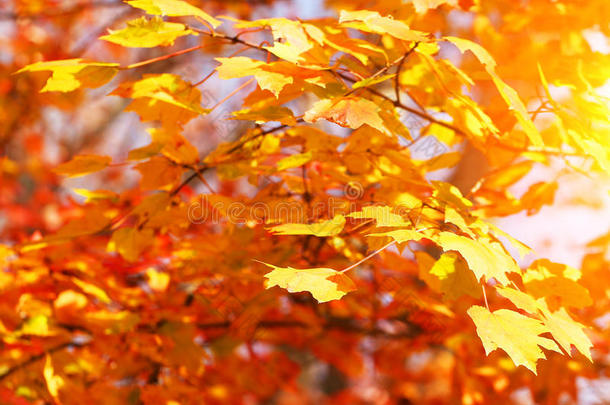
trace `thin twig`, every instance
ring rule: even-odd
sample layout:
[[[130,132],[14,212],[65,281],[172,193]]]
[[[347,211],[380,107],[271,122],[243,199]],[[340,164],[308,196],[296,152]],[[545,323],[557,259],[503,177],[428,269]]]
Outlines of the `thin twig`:
[[[394,241],[391,242],[385,245],[381,248],[375,251],[359,261],[340,271],[342,273],[346,272],[355,267],[379,253],[387,248],[392,245],[396,243],[395,239]]]

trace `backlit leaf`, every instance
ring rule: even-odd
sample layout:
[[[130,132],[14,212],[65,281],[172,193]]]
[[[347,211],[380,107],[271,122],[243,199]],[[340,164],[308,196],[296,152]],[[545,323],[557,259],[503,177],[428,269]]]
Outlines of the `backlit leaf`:
[[[78,59],[63,60],[44,62],[39,62],[26,66],[16,73],[29,72],[36,72],[45,71],[52,72],[52,76],[47,80],[46,84],[39,92],[57,91],[62,92],[69,92],[82,87],[92,88],[101,86],[107,83],[115,76],[118,71],[118,64],[114,63],[88,62]]]
[[[474,305],[467,312],[476,325],[477,333],[481,340],[487,355],[498,348],[505,350],[516,366],[522,365],[529,369],[536,374],[536,364],[537,360],[546,358],[541,348],[550,350],[559,351],[558,347],[552,340],[539,336],[549,330],[538,320],[527,317],[517,312],[503,309],[491,312],[484,307]]]
[[[278,286],[286,289],[290,292],[296,292],[309,291],[318,302],[325,302],[342,298],[347,293],[356,289],[354,282],[348,277],[342,273],[332,269],[327,268],[295,269],[290,267],[284,268],[279,267],[265,263],[264,264],[275,269],[264,276],[268,279],[267,288]]]
[[[445,251],[456,251],[460,253],[467,262],[469,267],[474,273],[478,281],[483,279],[488,280],[492,278],[504,285],[509,283],[506,273],[519,271],[518,267],[512,258],[498,246],[497,242],[493,243],[486,243],[481,240],[474,240],[467,237],[448,232],[441,232],[435,240]]]
[[[301,224],[297,223],[293,224],[284,224],[275,226],[269,229],[270,232],[280,235],[314,235],[320,237],[332,236],[337,235],[342,231],[346,221],[344,215],[336,215],[333,219],[309,224]]]
[[[111,163],[112,159],[108,156],[88,155],[78,155],[71,160],[58,166],[52,170],[56,173],[69,177],[78,177],[104,169]]]
[[[146,74],[140,81],[123,83],[116,89],[111,94],[134,99],[126,110],[137,112],[143,121],[151,121],[158,120],[168,127],[174,128],[178,125],[182,125],[194,118],[209,111],[201,108],[201,94],[199,90],[193,87],[179,76],[172,74]]]
[[[304,120],[311,123],[315,122],[321,119],[325,119],[341,126],[356,129],[366,124],[384,133],[390,133],[385,127],[379,113],[379,107],[371,101],[365,99],[352,97],[345,97],[334,99],[324,99],[317,102],[309,110],[305,112]]]
[[[243,77],[253,75],[262,89],[271,91],[277,98],[285,85],[289,84],[293,82],[293,78],[278,72],[271,71],[268,64],[246,57],[232,57],[230,58],[216,58],[216,60],[222,64],[216,68],[221,79],[229,79]]]
[[[221,24],[221,21],[217,20],[198,8],[193,6],[185,1],[181,0],[131,0],[126,2],[133,7],[141,9],[150,14],[176,17],[183,16],[188,16],[199,17],[214,27],[214,28]]]
[[[280,160],[277,164],[277,171],[283,171],[292,168],[299,167],[308,162],[312,160],[312,152],[306,152],[299,154],[295,154]]]
[[[100,39],[127,47],[136,47],[149,48],[159,46],[170,46],[174,44],[175,39],[179,37],[196,33],[188,29],[182,24],[163,21],[160,17],[154,17],[147,20],[145,16],[140,18],[127,22],[127,28],[116,31],[109,30],[109,34],[100,37]]]

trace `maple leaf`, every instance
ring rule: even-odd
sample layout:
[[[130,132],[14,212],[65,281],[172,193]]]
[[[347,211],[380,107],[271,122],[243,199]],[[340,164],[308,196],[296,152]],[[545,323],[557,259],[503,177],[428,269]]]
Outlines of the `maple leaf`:
[[[347,217],[361,219],[375,219],[376,223],[378,227],[401,227],[410,225],[399,215],[391,212],[392,208],[388,206],[364,206],[361,211],[353,212],[347,215]]]
[[[474,305],[466,311],[475,324],[478,335],[482,342],[487,355],[498,348],[505,350],[516,366],[522,365],[529,369],[536,375],[536,364],[537,360],[546,358],[541,348],[561,352],[553,340],[538,336],[549,331],[539,320],[531,318],[514,311],[502,309],[491,312],[486,308]]]
[[[107,167],[111,163],[112,159],[108,156],[88,155],[78,155],[71,160],[60,165],[53,169],[55,173],[69,177],[77,177],[99,171]]]
[[[402,21],[395,20],[391,17],[383,17],[377,12],[364,10],[350,11],[342,10],[340,15],[339,22],[347,26],[369,32],[380,34],[387,34],[406,41],[425,41],[426,37],[420,32],[411,30],[407,24]]]
[[[379,115],[379,108],[376,104],[369,100],[353,97],[344,97],[333,99],[322,99],[315,103],[309,110],[305,112],[304,121],[312,123],[324,118],[341,126],[356,129],[366,124],[384,133],[389,134],[388,130],[384,125],[383,121]]]
[[[382,75],[375,77],[370,77],[360,80],[356,82],[352,85],[352,89],[357,89],[374,85],[380,83],[381,83],[392,78],[396,76],[396,74],[385,74],[387,75]]]
[[[550,312],[543,304],[542,311],[544,318],[544,323],[548,328],[553,337],[567,353],[571,355],[571,346],[574,345],[578,351],[584,355],[592,363],[592,359],[590,350],[593,344],[584,332],[584,326],[572,319],[564,308],[560,308],[557,312]]]
[[[512,272],[519,272],[519,268],[514,261],[503,249],[498,242],[486,242],[481,238],[478,240],[474,240],[467,237],[448,232],[442,232],[434,240],[446,251],[456,251],[460,253],[467,262],[469,267],[475,274],[477,280],[494,278],[500,283],[504,285],[510,283],[505,273]]]
[[[159,17],[154,17],[147,20],[145,16],[140,18],[127,22],[127,28],[116,31],[110,30],[108,35],[101,36],[100,39],[127,47],[134,47],[149,48],[159,46],[169,46],[173,45],[176,38],[188,35],[198,35],[194,31],[187,29],[185,25],[178,23],[165,22]]]
[[[108,246],[108,252],[116,251],[126,260],[130,262],[136,262],[140,257],[141,253],[153,243],[154,232],[150,229],[144,229],[140,230],[132,227],[125,227],[114,232]]]
[[[110,81],[114,77],[118,71],[119,64],[113,63],[87,62],[82,59],[69,59],[65,60],[42,62],[38,62],[26,66],[15,73],[49,71],[53,74],[47,81],[45,85],[39,92],[48,92],[52,91],[65,92],[73,91],[81,87],[99,87]]]
[[[582,308],[591,305],[593,302],[588,290],[577,282],[581,275],[579,270],[568,266],[555,263],[545,259],[541,259],[532,263],[523,276],[523,281],[527,292],[538,298],[544,297],[550,308],[554,309],[559,306],[578,308]]]
[[[370,234],[367,236],[384,236],[393,238],[397,243],[403,243],[409,241],[418,241],[424,238],[431,238],[420,231],[408,229],[401,229],[387,232]]]
[[[270,106],[263,109],[257,110],[253,110],[247,109],[233,112],[233,116],[232,119],[246,120],[250,120],[262,123],[265,123],[271,121],[277,121],[284,125],[293,126],[297,124],[297,122],[292,111],[287,107]]]
[[[308,291],[320,303],[339,299],[349,292],[356,289],[354,282],[347,276],[342,273],[332,269],[328,268],[297,269],[289,267],[284,268],[261,262],[266,265],[275,269],[264,276],[268,279],[267,288],[278,286],[286,289],[290,292],[299,292]]]
[[[166,128],[151,128],[147,130],[150,134],[152,139],[152,143],[144,147],[131,150],[128,155],[128,160],[141,160],[150,158],[160,153],[172,161],[179,164],[195,164],[199,159],[199,154],[196,148],[183,136],[179,133],[175,131],[175,128],[170,129]]]
[[[214,58],[222,64],[216,68],[221,79],[230,79],[253,75],[256,79],[261,89],[265,89],[271,91],[277,98],[284,86],[293,82],[293,77],[269,70],[269,65],[265,63],[245,57],[232,57],[230,58]]]
[[[497,63],[489,53],[483,47],[476,43],[466,39],[454,37],[446,37],[444,38],[452,43],[463,53],[467,50],[471,51],[485,67],[501,95],[509,107],[511,107],[518,121],[521,125],[534,146],[543,146],[544,143],[539,132],[531,120],[524,104],[515,90],[503,81],[497,74],[495,70]]]
[[[424,14],[430,9],[434,9],[442,5],[446,4],[452,7],[454,7],[458,4],[458,0],[413,0],[413,4],[415,8],[416,13],[420,14]]]
[[[295,64],[306,60],[300,55],[310,50],[313,46],[305,30],[305,25],[298,21],[295,21],[284,18],[271,18],[248,21],[239,20],[229,17],[222,17],[231,20],[236,21],[235,28],[258,28],[269,27],[271,28],[274,41],[273,45],[266,45],[262,47],[280,58]],[[310,26],[307,32],[316,36],[320,42],[325,34],[320,31],[314,32],[315,28]]]
[[[299,154],[295,154],[285,158],[278,161],[276,166],[278,171],[283,171],[292,168],[299,167],[312,160],[313,156],[312,152],[307,152]]]
[[[157,15],[161,15],[177,17],[182,16],[189,16],[198,17],[210,24],[215,28],[221,24],[221,22],[203,11],[182,0],[129,0],[127,2],[130,6],[141,9],[150,14]]]
[[[155,156],[144,162],[138,164],[133,168],[142,174],[141,187],[148,190],[165,189],[171,188],[175,183],[179,181],[183,171],[180,167],[174,164],[164,157],[159,156]]]
[[[126,111],[134,111],[138,113],[143,121],[161,121],[165,127],[172,128],[186,123],[196,117],[209,111],[201,107],[201,92],[178,76],[173,74],[147,74],[140,80],[132,83],[128,82],[122,84],[110,94],[133,99],[132,103],[127,107]]]
[[[340,234],[346,222],[344,215],[337,215],[332,219],[310,224],[282,224],[269,228],[269,231],[275,234],[282,235],[314,235],[319,237],[334,236]]]
[[[439,290],[449,300],[454,300],[466,294],[476,298],[481,297],[481,287],[474,275],[468,268],[460,257],[456,254],[452,252],[445,253],[437,260],[428,272],[439,279]]]

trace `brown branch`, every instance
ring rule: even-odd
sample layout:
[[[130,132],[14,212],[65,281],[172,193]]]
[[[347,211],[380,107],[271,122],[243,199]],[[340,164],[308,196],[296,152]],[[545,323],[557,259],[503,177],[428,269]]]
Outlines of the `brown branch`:
[[[7,378],[14,373],[35,363],[43,358],[48,354],[54,353],[70,347],[82,347],[87,345],[91,342],[83,342],[81,343],[73,341],[69,341],[57,345],[48,349],[41,353],[32,356],[26,360],[11,367],[7,370],[4,374],[0,375],[0,382]]]
[[[396,100],[399,104],[400,102],[400,87],[399,78],[402,67],[407,58],[413,53],[419,44],[419,42],[416,42],[404,55],[401,59],[397,67],[397,69],[395,79],[395,88]]]

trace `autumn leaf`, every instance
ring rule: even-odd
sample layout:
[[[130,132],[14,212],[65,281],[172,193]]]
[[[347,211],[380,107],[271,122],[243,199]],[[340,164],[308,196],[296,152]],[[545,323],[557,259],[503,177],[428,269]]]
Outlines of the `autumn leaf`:
[[[179,76],[172,74],[151,74],[143,76],[143,79],[132,83],[128,82],[122,84],[110,94],[134,99],[126,110],[138,112],[142,121],[160,121],[166,128],[172,128],[183,125],[192,119],[210,111],[201,107],[201,94],[199,90],[193,87]]]
[[[544,317],[544,323],[548,328],[553,337],[568,354],[571,355],[571,346],[574,345],[578,351],[584,355],[588,360],[592,362],[591,351],[593,344],[585,333],[583,325],[575,321],[570,317],[565,308],[560,308],[557,312],[552,312],[543,306],[542,310]]]
[[[138,164],[133,168],[142,174],[141,187],[148,190],[164,189],[171,188],[174,184],[178,182],[182,173],[182,169],[165,158],[160,156],[156,156],[146,161]]]
[[[88,155],[78,155],[71,160],[60,165],[53,169],[55,173],[69,177],[77,177],[99,171],[107,167],[111,163],[112,159],[108,156]]]
[[[142,230],[130,227],[125,227],[114,232],[108,246],[108,251],[112,252],[115,251],[119,253],[124,259],[130,262],[134,262],[137,261],[144,250],[150,247],[153,242],[153,231],[150,229],[142,229]]]
[[[585,205],[604,225],[610,155],[607,90],[610,65],[605,51],[607,1],[387,0],[372,2],[333,0],[287,12],[279,0],[232,2],[192,0],[127,0],[110,3],[45,0],[18,0],[0,15],[4,27],[0,55],[0,333],[0,403],[58,403],[150,404],[308,402],[386,402],[492,404],[524,399],[553,404],[584,399],[606,376],[610,235],[592,235],[598,226],[578,228],[563,256],[580,264],[577,268],[538,257],[527,267],[532,249],[494,224],[502,217],[535,248],[555,254],[563,236],[556,223],[575,219]],[[375,375],[377,395],[358,388],[364,374]],[[562,191],[562,217],[541,208],[555,204],[558,190]],[[531,225],[518,216],[541,212],[534,239]],[[267,271],[249,264],[254,256],[292,268],[265,264]],[[324,386],[339,380],[342,392]],[[96,173],[84,179],[63,179]]]
[[[463,53],[467,50],[471,51],[485,67],[501,95],[507,104],[513,111],[518,121],[525,131],[534,146],[540,146],[544,145],[543,141],[539,132],[531,120],[524,104],[515,90],[507,84],[497,75],[496,70],[497,63],[489,53],[483,47],[476,43],[466,39],[454,37],[446,37],[444,38],[452,43]]]
[[[402,229],[386,232],[369,234],[368,236],[381,236],[390,237],[398,243],[402,243],[410,241],[418,241],[424,238],[430,238],[427,235],[416,230],[408,229]]]
[[[442,5],[446,4],[450,6],[454,7],[458,4],[458,0],[413,0],[413,4],[417,13],[422,14],[426,13],[430,9],[434,9]]]
[[[256,79],[261,89],[265,89],[271,91],[277,98],[284,87],[288,84],[293,83],[293,77],[269,70],[269,65],[262,62],[245,57],[232,57],[230,58],[216,58],[216,60],[222,64],[216,68],[221,79],[230,79],[253,75]]]
[[[372,77],[363,79],[356,82],[352,85],[352,89],[357,89],[374,85],[385,81],[391,79],[396,76],[394,75],[396,74],[389,74],[385,75],[381,75],[377,77]]]
[[[345,216],[358,219],[375,219],[377,227],[402,227],[411,225],[404,220],[401,216],[392,212],[392,208],[388,206],[364,206],[361,211],[353,212]]]
[[[278,235],[312,235],[320,237],[333,236],[340,234],[346,222],[344,215],[337,215],[332,219],[309,224],[301,224],[297,223],[293,224],[285,224],[279,225],[269,228],[269,231]]]
[[[503,249],[498,242],[484,242],[482,239],[474,240],[467,237],[448,232],[441,232],[435,240],[445,251],[457,251],[462,255],[475,275],[477,280],[488,280],[492,278],[505,286],[510,282],[505,273],[520,271],[514,260]]]
[[[556,309],[561,306],[565,307],[580,308],[591,306],[593,302],[588,290],[577,282],[581,275],[579,270],[544,259],[540,259],[532,263],[523,276],[523,281],[527,292],[536,298],[544,298],[551,309]]]
[[[46,354],[44,367],[43,374],[49,394],[57,401],[59,401],[59,390],[63,387],[65,383],[63,378],[55,373],[50,354]]]
[[[351,11],[342,10],[340,16],[339,22],[345,25],[365,31],[380,34],[387,34],[402,40],[409,41],[422,41],[426,39],[420,32],[411,30],[404,21],[395,20],[391,17],[383,17],[378,12],[365,10]]]
[[[460,257],[456,254],[452,252],[448,252],[443,254],[434,264],[429,271],[429,273],[439,279],[439,291],[449,300],[454,300],[466,294],[479,299],[481,295],[481,287],[474,275],[468,268]]]
[[[183,16],[191,16],[200,18],[215,28],[222,23],[201,10],[182,0],[131,0],[127,2],[130,6],[141,9],[150,14],[176,17]]]
[[[295,126],[297,122],[292,111],[288,108],[284,107],[271,106],[264,109],[258,110],[245,110],[235,111],[233,114],[233,119],[246,120],[250,120],[258,122],[262,122],[277,121],[284,125]]]
[[[183,24],[177,23],[165,22],[159,17],[154,17],[147,20],[145,16],[141,18],[126,22],[128,27],[117,31],[109,30],[109,35],[103,35],[100,39],[127,47],[135,47],[150,48],[158,46],[171,46],[178,37],[189,35],[197,35],[197,33],[186,28]]]
[[[264,264],[275,269],[264,276],[268,279],[267,288],[278,286],[286,289],[290,292],[299,292],[308,291],[320,303],[339,299],[349,292],[356,289],[354,282],[348,277],[342,273],[332,269],[327,268],[295,269],[290,267],[284,268],[265,263]]]
[[[284,158],[278,161],[276,166],[278,171],[282,171],[293,168],[302,166],[312,160],[313,156],[311,152],[306,152],[304,153],[291,155],[291,156]]]
[[[384,133],[389,133],[379,115],[379,109],[377,105],[371,101],[362,98],[346,97],[335,99],[324,99],[317,102],[309,110],[305,112],[304,121],[312,123],[324,118],[341,126],[356,129],[365,124]]]
[[[523,365],[535,374],[537,360],[546,358],[541,348],[559,352],[559,349],[553,340],[538,336],[548,331],[540,321],[520,314],[518,312],[502,309],[491,312],[486,308],[474,305],[467,312],[474,322],[477,329],[477,333],[481,340],[487,355],[493,351],[499,348],[507,353],[516,366]]]
[[[87,62],[82,59],[70,59],[44,62],[37,62],[21,69],[16,73],[31,72],[38,72],[45,71],[52,72],[52,76],[47,80],[46,84],[39,92],[48,92],[52,91],[67,92],[73,91],[81,87],[98,87],[107,83],[115,76],[118,71],[118,64],[114,63]]]

